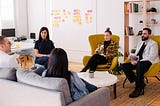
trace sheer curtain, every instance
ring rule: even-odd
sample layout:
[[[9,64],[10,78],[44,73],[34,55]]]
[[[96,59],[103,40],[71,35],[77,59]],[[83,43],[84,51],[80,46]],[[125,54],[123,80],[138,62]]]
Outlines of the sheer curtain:
[[[15,27],[14,22],[14,0],[0,0],[0,29],[5,28],[14,28]]]

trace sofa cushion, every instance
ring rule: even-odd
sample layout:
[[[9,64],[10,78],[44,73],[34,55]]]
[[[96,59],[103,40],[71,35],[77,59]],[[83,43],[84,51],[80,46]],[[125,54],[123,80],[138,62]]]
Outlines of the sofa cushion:
[[[63,92],[65,99],[66,104],[68,104],[72,102],[72,101],[69,88],[68,85],[67,80],[66,80],[62,78],[55,78],[51,77],[53,78],[49,77],[51,78],[47,77],[42,77],[35,73],[31,71],[16,70],[18,71],[16,73],[18,82],[21,82],[32,85],[44,88],[58,91]]]
[[[16,69],[14,68],[0,68],[0,78],[4,79],[13,80],[11,81],[16,81],[17,80],[16,75]]]

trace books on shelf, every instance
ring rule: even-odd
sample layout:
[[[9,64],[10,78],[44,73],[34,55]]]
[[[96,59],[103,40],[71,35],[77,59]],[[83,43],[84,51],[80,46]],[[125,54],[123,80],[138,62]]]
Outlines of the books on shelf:
[[[127,10],[129,10],[129,13],[133,13],[140,12],[139,5],[139,4],[131,2],[130,1],[127,5]],[[140,8],[142,8],[141,6]]]

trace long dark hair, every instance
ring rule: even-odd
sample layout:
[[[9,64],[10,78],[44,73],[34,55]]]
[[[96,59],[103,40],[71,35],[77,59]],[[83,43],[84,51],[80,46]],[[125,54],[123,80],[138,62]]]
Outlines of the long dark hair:
[[[47,35],[46,39],[49,40],[50,40],[49,35],[49,31],[47,27],[43,27],[40,29],[39,36],[39,41],[43,40],[42,39],[41,34],[42,31],[46,30],[47,34]]]
[[[70,71],[68,71],[68,61],[67,54],[63,49],[59,48],[55,48],[51,51],[48,65],[47,74],[46,72],[46,77],[54,77],[65,78],[70,86]]]

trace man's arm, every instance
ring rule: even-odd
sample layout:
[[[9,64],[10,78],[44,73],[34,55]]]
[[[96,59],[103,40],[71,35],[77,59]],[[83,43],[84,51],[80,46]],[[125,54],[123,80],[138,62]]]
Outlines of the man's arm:
[[[155,42],[153,42],[153,43],[149,45],[148,49],[147,49],[145,54],[143,54],[143,59],[140,61],[146,60],[150,60],[148,61],[154,62],[158,55],[158,44]]]

